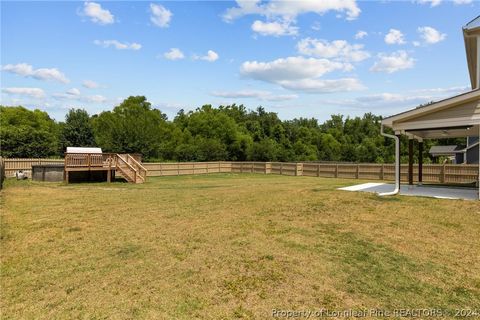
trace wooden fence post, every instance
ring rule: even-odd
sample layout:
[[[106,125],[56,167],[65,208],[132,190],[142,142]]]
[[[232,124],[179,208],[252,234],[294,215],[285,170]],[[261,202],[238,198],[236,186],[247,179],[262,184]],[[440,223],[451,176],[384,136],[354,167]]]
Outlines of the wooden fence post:
[[[317,166],[317,177],[320,177],[320,162]]]
[[[384,165],[382,162],[380,172],[380,180],[384,180]]]
[[[356,169],[356,179],[359,179],[359,170],[360,164],[357,164]]]
[[[283,164],[284,163],[280,162],[280,175],[283,175]]]
[[[441,168],[440,182],[443,183],[445,182],[445,169],[446,165],[444,163]]]
[[[338,163],[336,163],[335,172],[335,178],[339,178],[338,177],[339,166]]]

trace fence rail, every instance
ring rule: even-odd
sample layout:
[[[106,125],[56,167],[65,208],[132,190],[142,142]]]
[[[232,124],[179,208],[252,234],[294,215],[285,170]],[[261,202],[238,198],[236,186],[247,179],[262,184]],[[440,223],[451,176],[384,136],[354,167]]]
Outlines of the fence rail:
[[[275,174],[295,176],[327,177],[372,180],[394,180],[395,172],[394,164],[369,164],[335,163],[315,163],[307,162],[303,163],[279,162],[234,162],[221,161],[217,162],[187,162],[141,163],[148,171],[146,176],[167,176],[214,173],[246,173]],[[479,165],[428,164],[424,164],[423,169],[423,182],[430,183],[445,183],[450,184],[473,183],[479,180]],[[30,177],[32,165],[39,164],[64,163],[64,159],[4,159],[6,177],[14,177],[17,170],[24,170]],[[408,164],[401,164],[401,175],[402,181],[408,181]],[[418,165],[414,165],[414,181],[418,181]]]

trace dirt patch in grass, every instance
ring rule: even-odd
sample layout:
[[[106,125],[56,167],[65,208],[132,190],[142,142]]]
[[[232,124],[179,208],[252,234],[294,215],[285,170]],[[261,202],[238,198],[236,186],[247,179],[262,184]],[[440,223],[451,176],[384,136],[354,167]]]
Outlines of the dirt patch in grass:
[[[207,319],[230,318],[270,318],[273,309],[291,310],[329,308],[339,310],[350,308],[474,308],[480,306],[480,218],[480,207],[477,202],[404,197],[380,198],[370,194],[336,191],[337,187],[359,182],[336,179],[254,175],[217,174],[213,175],[152,178],[145,184],[47,184],[8,180],[1,194],[1,302],[2,318],[144,318]]]

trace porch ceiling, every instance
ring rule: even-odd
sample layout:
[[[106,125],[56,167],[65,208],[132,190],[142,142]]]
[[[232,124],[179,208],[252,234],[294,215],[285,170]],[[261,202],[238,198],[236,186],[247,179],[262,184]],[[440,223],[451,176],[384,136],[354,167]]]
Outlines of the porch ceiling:
[[[433,139],[456,138],[460,138],[474,136],[479,136],[480,125],[471,125],[473,126],[455,127],[447,127],[422,129],[406,130],[404,131],[408,134],[412,134],[417,137],[425,139]]]

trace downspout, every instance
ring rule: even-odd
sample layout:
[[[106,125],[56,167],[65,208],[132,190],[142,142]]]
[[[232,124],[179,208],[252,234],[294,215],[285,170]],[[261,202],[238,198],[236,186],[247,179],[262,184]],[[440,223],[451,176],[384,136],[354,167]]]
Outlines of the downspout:
[[[476,59],[476,88],[473,89],[479,89],[480,87],[480,36],[477,36],[476,39],[477,46]]]
[[[384,126],[385,125],[381,124],[381,130],[380,132],[382,136],[394,139],[395,141],[395,188],[392,192],[379,193],[379,196],[385,196],[396,195],[399,193],[400,189],[400,142],[399,138],[395,135],[388,134],[384,132]]]

